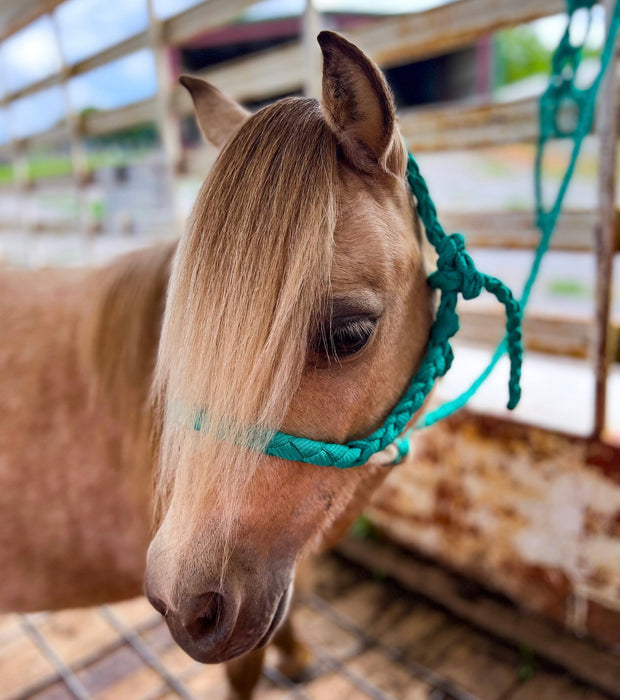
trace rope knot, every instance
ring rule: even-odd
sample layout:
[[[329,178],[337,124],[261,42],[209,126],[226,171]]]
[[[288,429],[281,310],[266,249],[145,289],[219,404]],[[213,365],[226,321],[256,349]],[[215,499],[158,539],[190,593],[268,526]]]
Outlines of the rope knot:
[[[431,275],[430,280],[432,287],[451,292],[460,292],[466,300],[478,297],[483,289],[485,276],[478,272],[472,259],[465,249],[465,242],[463,236],[457,232],[447,236],[442,237],[437,246],[438,257],[437,266],[437,271]]]

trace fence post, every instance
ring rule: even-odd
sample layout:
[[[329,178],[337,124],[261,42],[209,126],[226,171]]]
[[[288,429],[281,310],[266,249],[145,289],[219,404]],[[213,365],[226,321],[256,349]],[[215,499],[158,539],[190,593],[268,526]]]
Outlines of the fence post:
[[[303,17],[303,40],[305,72],[304,81],[304,94],[309,97],[314,97],[320,100],[322,88],[321,55],[316,37],[322,28],[321,14],[317,9],[313,0],[306,0],[306,5]]]
[[[599,198],[598,211],[598,223],[595,227],[594,237],[596,264],[596,302],[594,346],[595,386],[593,437],[599,439],[605,428],[608,365],[609,361],[609,330],[613,257],[615,246],[615,234],[616,216],[615,212],[616,172],[617,104],[616,53],[614,48],[614,56],[604,81],[600,95],[597,113],[597,132],[599,139],[599,162],[598,185]],[[605,0],[606,24],[609,28],[611,16],[614,10],[615,0]]]
[[[173,102],[173,77],[171,69],[163,23],[156,15],[153,0],[147,0],[149,20],[149,42],[154,56],[156,68],[157,88],[156,102],[157,106],[156,122],[162,142],[166,163],[166,169],[170,199],[170,203],[175,230],[175,235],[181,232],[183,223],[177,190],[177,178],[183,167],[183,157],[180,124]]]
[[[81,131],[80,119],[71,102],[68,83],[70,68],[67,62],[63,51],[58,23],[55,11],[51,10],[49,14],[53,30],[54,38],[60,62],[60,87],[63,93],[74,186],[76,194],[78,215],[78,232],[83,243],[83,251],[85,262],[92,264],[94,256],[92,238],[95,232],[89,225],[87,207],[86,188],[88,183],[89,173],[87,154]]]

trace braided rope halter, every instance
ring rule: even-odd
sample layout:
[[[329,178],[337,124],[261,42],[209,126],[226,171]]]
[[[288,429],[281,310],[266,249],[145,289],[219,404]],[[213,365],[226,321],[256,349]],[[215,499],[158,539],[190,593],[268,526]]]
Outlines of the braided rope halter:
[[[449,370],[454,356],[449,340],[460,330],[456,306],[459,292],[465,300],[476,298],[485,290],[491,293],[506,307],[506,341],[510,364],[509,394],[508,409],[514,409],[519,401],[522,354],[520,307],[509,288],[499,280],[478,271],[466,250],[463,235],[456,233],[447,235],[438,220],[436,208],[414,157],[409,153],[406,178],[416,201],[416,210],[425,228],[427,238],[438,254],[437,269],[427,279],[432,288],[440,291],[440,301],[435,320],[431,328],[427,352],[409,386],[381,427],[367,437],[342,444],[324,442],[278,432],[273,433],[264,451],[266,455],[288,460],[343,469],[364,465],[374,455],[395,442],[398,457],[395,464],[408,452],[408,439],[397,440],[413,416],[421,407],[437,380]],[[207,410],[201,409],[194,418],[194,430],[203,431],[209,423]]]
[[[507,309],[506,335],[483,372],[462,394],[426,415],[418,423],[419,428],[429,426],[458,410],[469,400],[506,352],[510,358],[509,409],[516,407],[520,397],[520,377],[522,357],[521,319],[561,213],[564,200],[584,139],[591,132],[596,97],[605,74],[613,62],[615,42],[620,28],[620,0],[614,4],[608,22],[608,31],[601,54],[600,69],[589,87],[580,89],[575,84],[575,78],[581,59],[585,36],[580,45],[572,45],[570,33],[572,20],[578,9],[587,9],[591,13],[595,0],[567,0],[568,21],[564,34],[552,58],[552,68],[548,86],[539,101],[539,134],[534,172],[537,223],[541,236],[519,303],[514,299],[509,289],[498,280],[477,271],[472,260],[465,250],[463,237],[459,234],[446,235],[437,219],[437,213],[425,182],[413,157],[409,155],[407,174],[408,183],[417,200],[417,211],[425,227],[427,236],[439,255],[437,271],[429,277],[429,284],[442,293],[439,309],[431,331],[427,354],[407,390],[382,427],[367,438],[342,445],[324,443],[278,433],[274,435],[266,450],[267,454],[309,463],[347,468],[364,464],[376,453],[394,443],[399,460],[408,453],[410,429],[401,435],[415,412],[419,410],[437,378],[442,376],[449,370],[453,357],[449,341],[459,328],[456,303],[459,292],[466,299],[476,298],[484,288],[493,294]],[[547,208],[543,203],[543,153],[552,137],[572,140],[572,152],[554,200]],[[567,125],[560,120],[561,114],[572,109],[573,120]]]
[[[585,136],[590,132],[596,96],[603,78],[613,59],[616,36],[620,30],[620,0],[613,7],[598,74],[588,88],[578,89],[573,81],[581,59],[583,45],[573,46],[570,39],[571,20],[578,9],[592,10],[595,0],[566,0],[569,20],[563,37],[553,56],[549,86],[540,99],[539,123],[540,130],[535,167],[535,190],[537,223],[542,235],[519,302],[501,281],[478,271],[465,249],[463,236],[457,233],[446,235],[437,218],[437,213],[426,184],[412,155],[408,156],[407,181],[416,200],[416,210],[426,230],[426,235],[438,254],[437,270],[429,276],[429,286],[440,291],[440,304],[430,334],[427,352],[409,386],[382,426],[366,438],[343,444],[327,443],[278,432],[274,433],[264,451],[267,455],[322,466],[346,468],[364,465],[374,455],[392,444],[396,446],[397,462],[408,452],[408,439],[411,429],[403,433],[414,414],[421,408],[436,380],[447,372],[454,360],[450,340],[460,328],[456,307],[459,292],[466,299],[476,298],[484,290],[493,294],[506,308],[506,334],[484,371],[462,394],[423,417],[418,426],[429,426],[461,408],[489,375],[501,357],[507,353],[510,360],[509,395],[508,408],[513,410],[519,402],[522,357],[521,320],[544,255],[549,247]],[[545,147],[551,138],[567,138],[573,141],[572,152],[553,204],[545,209],[542,200],[542,163]],[[575,112],[573,126],[565,127],[558,118],[567,105]],[[209,421],[204,408],[194,418],[194,430],[202,430]]]
[[[437,212],[427,186],[413,157],[408,154],[407,181],[416,200],[416,210],[425,228],[428,239],[438,253],[437,270],[430,275],[428,280],[431,287],[440,291],[440,303],[431,331],[426,355],[408,388],[382,426],[366,438],[342,444],[324,442],[278,432],[273,435],[265,450],[265,454],[289,460],[343,469],[363,465],[376,453],[383,450],[397,439],[413,416],[421,407],[433,387],[435,380],[445,374],[452,364],[453,356],[450,340],[460,328],[456,307],[459,292],[466,299],[477,298],[484,289],[491,293],[505,306],[507,319],[506,327],[510,370],[508,409],[514,409],[520,398],[520,381],[522,354],[520,307],[509,289],[500,280],[477,271],[472,259],[466,251],[463,236],[457,233],[447,235],[438,221]],[[406,454],[406,440],[397,446],[400,456]]]

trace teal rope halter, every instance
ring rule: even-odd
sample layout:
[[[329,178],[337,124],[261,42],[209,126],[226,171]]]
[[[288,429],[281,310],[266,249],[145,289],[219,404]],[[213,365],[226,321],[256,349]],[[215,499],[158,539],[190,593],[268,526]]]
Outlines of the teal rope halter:
[[[438,254],[437,270],[429,276],[429,286],[440,291],[440,304],[431,330],[427,352],[408,389],[381,427],[366,438],[343,444],[327,443],[278,432],[273,435],[265,451],[266,455],[323,466],[346,468],[364,465],[373,454],[382,450],[395,441],[412,417],[421,407],[437,379],[447,372],[454,360],[450,340],[460,328],[456,307],[459,292],[466,299],[472,299],[480,295],[484,289],[492,293],[506,307],[507,322],[506,327],[511,364],[508,407],[513,409],[520,399],[520,377],[522,354],[519,305],[508,288],[499,280],[479,272],[465,249],[464,238],[459,234],[446,235],[437,218],[437,213],[426,184],[413,157],[409,153],[407,171],[407,181],[417,201],[416,210],[426,230],[426,235]]]
[[[382,426],[368,437],[343,444],[322,442],[278,432],[272,436],[265,450],[266,455],[322,466],[332,466],[343,469],[363,465],[376,453],[384,449],[398,438],[412,417],[422,406],[436,379],[443,376],[452,365],[453,355],[450,340],[460,328],[456,307],[459,293],[466,299],[476,298],[485,290],[493,294],[505,306],[507,319],[506,327],[508,348],[511,364],[508,408],[513,409],[519,401],[522,354],[520,307],[509,289],[499,280],[478,271],[466,250],[463,236],[457,233],[447,235],[438,221],[437,212],[427,186],[413,157],[408,154],[407,181],[416,201],[416,210],[425,228],[426,235],[438,254],[437,270],[430,275],[428,280],[431,287],[440,291],[440,301],[436,317],[431,329],[427,352],[408,388]],[[195,417],[194,430],[203,430],[209,422],[206,412],[202,409]],[[406,453],[406,440],[396,445],[401,456]]]
[[[326,443],[278,432],[273,435],[265,450],[266,455],[323,466],[346,468],[363,465],[376,453],[394,443],[401,458],[407,453],[410,430],[403,433],[407,424],[422,405],[437,379],[445,374],[451,366],[453,355],[450,340],[459,329],[456,305],[459,292],[465,299],[476,298],[484,289],[495,296],[506,308],[506,335],[486,368],[465,392],[424,417],[416,427],[426,427],[455,412],[469,400],[489,375],[502,356],[507,353],[510,360],[509,394],[508,409],[515,409],[520,397],[520,380],[522,357],[521,318],[560,215],[564,197],[573,174],[583,140],[591,129],[595,100],[603,75],[612,61],[616,35],[620,26],[620,0],[616,4],[602,54],[600,71],[588,89],[580,90],[574,85],[574,77],[581,58],[582,46],[573,46],[570,41],[570,21],[577,9],[591,9],[596,0],[567,0],[569,22],[565,33],[553,57],[550,84],[540,100],[540,132],[535,163],[535,187],[537,223],[542,235],[520,301],[516,301],[511,292],[501,281],[478,271],[465,249],[464,240],[460,234],[447,235],[438,221],[436,209],[413,155],[408,158],[407,181],[417,201],[417,212],[425,227],[426,235],[438,254],[437,269],[428,279],[431,287],[440,291],[440,301],[437,315],[431,330],[427,353],[405,393],[381,427],[366,438],[344,444]],[[548,209],[544,208],[542,194],[542,163],[545,146],[551,138],[571,138],[573,142],[572,154],[553,205]],[[569,106],[575,113],[574,126],[560,124],[561,112]],[[202,430],[206,420],[205,411],[200,411],[194,421],[194,430]]]

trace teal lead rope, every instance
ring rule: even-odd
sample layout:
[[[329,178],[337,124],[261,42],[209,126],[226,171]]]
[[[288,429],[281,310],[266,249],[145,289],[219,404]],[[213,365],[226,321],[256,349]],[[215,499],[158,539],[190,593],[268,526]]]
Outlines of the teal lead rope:
[[[609,21],[609,29],[602,52],[599,72],[589,87],[579,90],[574,81],[581,59],[583,44],[576,46],[570,42],[570,27],[575,12],[581,8],[591,10],[596,0],[567,0],[568,22],[565,32],[553,56],[549,84],[539,101],[539,115],[540,129],[534,168],[535,188],[536,222],[541,234],[533,262],[520,299],[521,312],[524,313],[543,258],[548,249],[560,215],[566,192],[572,177],[584,138],[591,131],[596,97],[603,77],[613,58],[615,42],[620,24],[620,0],[616,2],[613,13]],[[549,140],[554,138],[570,138],[573,143],[571,155],[554,202],[548,209],[544,207],[542,187],[543,156]],[[415,428],[427,427],[448,416],[463,407],[483,383],[509,348],[506,337],[496,350],[487,366],[466,391],[423,417]],[[401,437],[401,442],[407,441],[411,431]],[[569,117],[570,123],[566,123],[565,117]]]
[[[417,201],[417,212],[426,229],[426,235],[438,254],[437,270],[428,277],[431,287],[440,291],[440,303],[430,334],[427,352],[409,387],[383,425],[367,438],[343,444],[326,443],[278,432],[274,434],[265,451],[267,455],[323,466],[346,468],[363,465],[375,454],[394,442],[404,429],[411,418],[421,407],[436,379],[444,375],[451,366],[453,355],[450,340],[460,328],[456,308],[459,292],[466,299],[476,298],[485,289],[495,295],[506,308],[508,350],[511,361],[508,407],[514,409],[520,398],[519,382],[522,353],[519,305],[508,288],[499,280],[479,272],[465,249],[464,240],[460,234],[446,235],[437,218],[437,213],[425,182],[413,157],[409,155],[407,170],[408,183]]]

